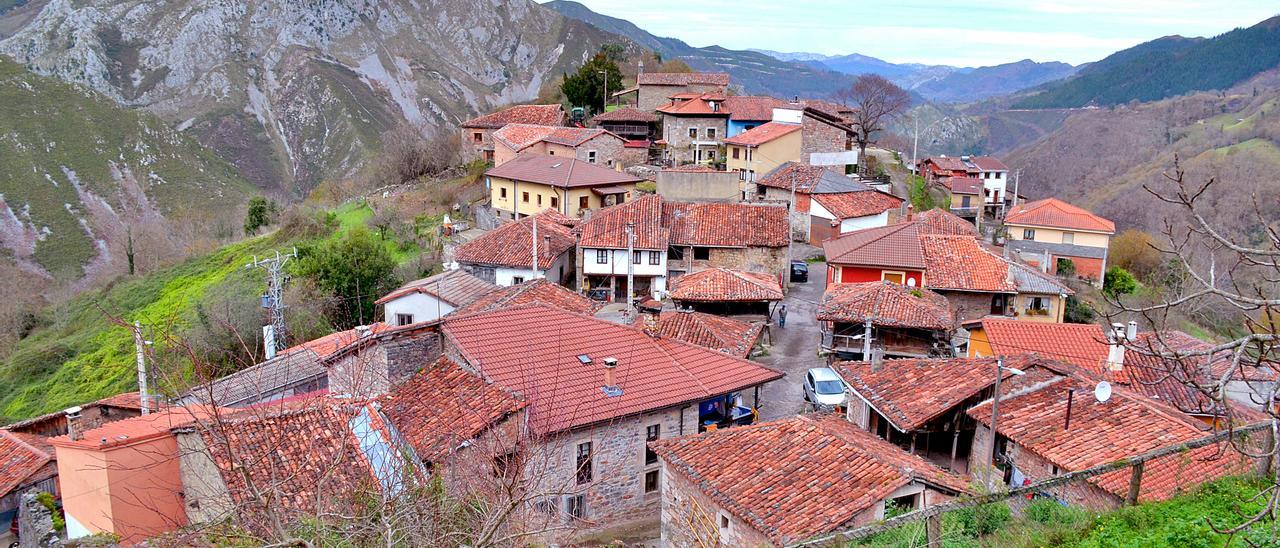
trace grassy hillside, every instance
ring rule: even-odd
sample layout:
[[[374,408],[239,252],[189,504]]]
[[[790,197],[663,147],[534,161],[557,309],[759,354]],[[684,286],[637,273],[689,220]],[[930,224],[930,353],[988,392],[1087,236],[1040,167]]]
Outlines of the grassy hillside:
[[[1201,90],[1225,89],[1280,64],[1280,17],[1275,17],[1248,28],[1237,29],[1210,39],[1190,39],[1179,37],[1166,37],[1121,51],[1081,70],[1076,77],[1046,86],[1043,92],[1028,97],[1015,104],[1015,108],[1049,108],[1078,107],[1094,104],[1103,106],[1121,104],[1131,101],[1152,101]]]
[[[192,140],[171,130],[159,119],[144,112],[126,109],[109,100],[52,78],[38,76],[0,56],[0,160],[0,241],[11,259],[33,264],[62,282],[79,279],[86,274],[85,266],[94,261],[109,263],[112,250],[124,242],[124,226],[136,226],[135,237],[151,226],[158,241],[169,232],[168,248],[177,249],[187,244],[162,227],[166,218],[190,225],[213,223],[209,212],[234,210],[255,190],[228,165]]]

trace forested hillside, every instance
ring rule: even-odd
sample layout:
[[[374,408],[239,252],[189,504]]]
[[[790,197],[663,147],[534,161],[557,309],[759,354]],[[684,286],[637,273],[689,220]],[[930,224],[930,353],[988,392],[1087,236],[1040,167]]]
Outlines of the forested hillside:
[[[1152,101],[1201,90],[1225,89],[1280,64],[1280,15],[1248,28],[1237,29],[1210,39],[1192,39],[1175,36],[1158,39],[1116,53],[1081,70],[1074,78],[1044,85],[1044,89],[1015,103],[1014,108],[1057,108],[1093,105],[1107,106],[1136,101]]]

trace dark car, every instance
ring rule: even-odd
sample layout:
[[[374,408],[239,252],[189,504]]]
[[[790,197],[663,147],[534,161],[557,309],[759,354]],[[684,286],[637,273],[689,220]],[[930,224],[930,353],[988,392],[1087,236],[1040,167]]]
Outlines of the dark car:
[[[601,302],[605,302],[609,301],[611,289],[607,288],[598,288],[594,289],[587,290],[587,297],[592,300]]]
[[[790,281],[794,283],[804,283],[808,282],[809,271],[807,263],[803,261],[792,261],[790,269]]]

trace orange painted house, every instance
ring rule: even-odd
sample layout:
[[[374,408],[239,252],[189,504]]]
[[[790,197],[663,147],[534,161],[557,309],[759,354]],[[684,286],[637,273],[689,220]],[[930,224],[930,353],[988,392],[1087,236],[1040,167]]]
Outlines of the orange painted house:
[[[69,434],[49,439],[56,451],[67,535],[71,539],[99,533],[114,533],[126,544],[133,544],[188,524],[183,502],[177,441],[171,429],[212,415],[212,407],[169,408],[130,419],[108,423],[85,431],[76,431],[76,407],[69,411]]]

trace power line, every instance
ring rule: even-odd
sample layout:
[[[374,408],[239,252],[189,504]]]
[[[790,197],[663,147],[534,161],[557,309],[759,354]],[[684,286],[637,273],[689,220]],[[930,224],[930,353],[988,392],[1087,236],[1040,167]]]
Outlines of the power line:
[[[289,277],[283,266],[291,259],[297,257],[297,251],[295,246],[289,253],[282,255],[278,250],[273,257],[260,259],[255,255],[246,268],[265,268],[267,275],[267,291],[263,298],[263,307],[270,309],[270,323],[264,327],[264,343],[266,350],[266,359],[275,357],[277,349],[287,348],[287,328],[284,315],[283,291]]]

